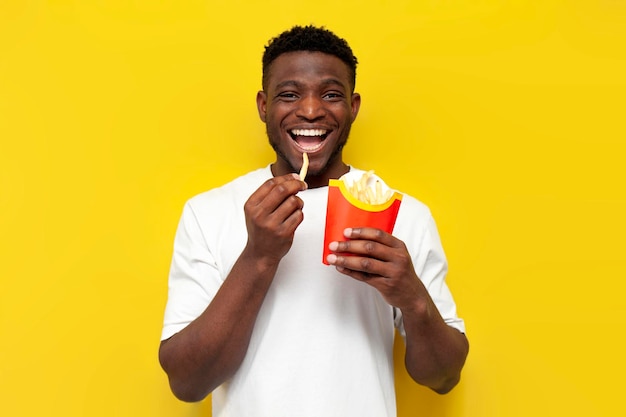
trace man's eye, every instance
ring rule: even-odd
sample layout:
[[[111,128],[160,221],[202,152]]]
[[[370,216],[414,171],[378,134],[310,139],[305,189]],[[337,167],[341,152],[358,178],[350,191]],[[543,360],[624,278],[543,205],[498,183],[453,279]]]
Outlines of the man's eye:
[[[297,96],[295,93],[291,93],[287,92],[286,93],[282,93],[278,94],[279,97],[283,99],[292,100],[297,98]]]
[[[330,100],[334,100],[341,99],[342,97],[341,93],[331,92],[330,93],[326,93],[324,96],[325,99]]]

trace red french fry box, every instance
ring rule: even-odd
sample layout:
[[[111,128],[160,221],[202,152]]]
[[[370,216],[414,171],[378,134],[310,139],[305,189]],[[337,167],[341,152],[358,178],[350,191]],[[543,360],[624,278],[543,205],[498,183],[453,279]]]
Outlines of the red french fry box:
[[[374,205],[363,202],[358,199],[349,192],[344,180],[329,180],[326,220],[322,263],[329,265],[326,258],[331,252],[328,248],[329,243],[335,241],[344,241],[348,240],[343,233],[345,228],[368,227],[380,229],[388,233],[392,233],[400,206],[403,195],[395,191],[390,199],[384,203]]]

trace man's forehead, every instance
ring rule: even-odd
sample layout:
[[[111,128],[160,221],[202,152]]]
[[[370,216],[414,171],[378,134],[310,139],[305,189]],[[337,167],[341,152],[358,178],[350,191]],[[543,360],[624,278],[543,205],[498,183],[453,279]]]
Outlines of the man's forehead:
[[[284,53],[277,57],[270,65],[267,73],[268,77],[268,81],[280,84],[287,83],[297,83],[310,77],[320,78],[322,82],[328,84],[337,83],[342,84],[350,81],[350,72],[347,64],[337,57],[333,55],[321,52],[313,51],[295,51]]]

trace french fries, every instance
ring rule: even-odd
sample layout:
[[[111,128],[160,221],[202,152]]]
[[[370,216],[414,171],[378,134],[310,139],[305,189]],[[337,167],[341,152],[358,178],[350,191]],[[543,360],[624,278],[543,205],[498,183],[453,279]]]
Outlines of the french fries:
[[[303,163],[299,174],[300,180],[304,181],[305,178],[307,174],[309,165],[309,160],[307,152],[302,154],[303,159]]]
[[[368,184],[368,182],[375,171],[371,170],[363,174],[360,179],[354,181],[350,184],[344,180],[347,190],[357,199],[364,203],[372,205],[382,204],[388,201],[393,195],[393,191],[390,189],[383,193],[382,183],[378,180],[374,182],[373,186]]]

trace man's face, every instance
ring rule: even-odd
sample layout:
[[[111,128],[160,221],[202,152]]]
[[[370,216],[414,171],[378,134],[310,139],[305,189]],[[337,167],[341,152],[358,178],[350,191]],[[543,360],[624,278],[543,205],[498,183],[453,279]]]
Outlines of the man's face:
[[[357,115],[360,104],[360,96],[352,91],[348,66],[337,57],[319,52],[298,51],[282,54],[270,64],[265,90],[257,93],[257,105],[261,120],[265,123],[269,140],[277,155],[277,161],[272,167],[274,175],[282,175],[299,170],[302,164],[302,153],[306,152],[309,156],[310,164],[307,182],[311,188],[327,185],[329,178],[337,178],[348,170],[342,159],[342,149],[348,138],[351,125]]]

